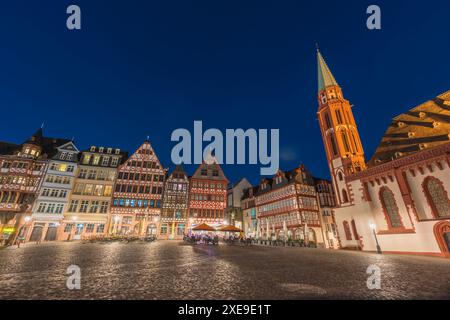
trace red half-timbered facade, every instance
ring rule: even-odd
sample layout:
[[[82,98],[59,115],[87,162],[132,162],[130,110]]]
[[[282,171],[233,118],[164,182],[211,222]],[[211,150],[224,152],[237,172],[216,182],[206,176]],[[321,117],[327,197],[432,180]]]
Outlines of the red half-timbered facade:
[[[204,223],[217,227],[223,225],[225,221],[224,221],[226,206],[226,199],[228,180],[214,157],[210,156],[198,168],[190,179],[189,207],[191,223],[189,227],[194,227],[199,224]]]
[[[158,234],[162,203],[162,199],[165,176],[167,170],[163,168],[149,141],[145,141],[118,169],[118,173],[113,192],[113,198],[110,217],[110,234],[116,234],[142,236],[150,235],[157,236]]]

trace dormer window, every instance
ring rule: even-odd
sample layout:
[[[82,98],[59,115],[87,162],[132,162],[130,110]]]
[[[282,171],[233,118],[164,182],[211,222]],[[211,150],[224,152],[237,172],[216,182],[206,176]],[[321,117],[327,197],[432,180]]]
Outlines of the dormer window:
[[[104,151],[104,147],[100,147],[99,150],[100,153],[103,153]]]
[[[118,154],[116,155],[120,154],[120,149],[115,149],[115,154]]]
[[[108,154],[111,154],[112,152],[112,148],[108,148],[107,151]]]
[[[95,152],[96,151],[96,147],[95,146],[91,146],[90,150],[91,152]]]
[[[325,104],[327,102],[326,95],[324,94],[322,94],[321,97],[322,104]]]

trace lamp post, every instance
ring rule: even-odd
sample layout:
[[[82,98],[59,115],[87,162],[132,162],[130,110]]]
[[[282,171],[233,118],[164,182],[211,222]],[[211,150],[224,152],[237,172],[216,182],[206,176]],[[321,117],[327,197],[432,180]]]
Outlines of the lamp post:
[[[371,222],[370,227],[372,229],[376,243],[377,252],[378,254],[382,254],[381,248],[378,242],[377,236],[376,233],[376,226],[373,222],[372,224]]]

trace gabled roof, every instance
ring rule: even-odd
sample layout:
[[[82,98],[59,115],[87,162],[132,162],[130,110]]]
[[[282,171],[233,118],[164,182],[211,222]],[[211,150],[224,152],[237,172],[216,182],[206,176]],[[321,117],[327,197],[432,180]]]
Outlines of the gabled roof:
[[[279,170],[275,176],[271,178],[263,177],[259,185],[245,190],[242,199],[250,198],[250,189],[252,189],[254,197],[255,196],[266,193],[283,187],[291,183],[296,182],[305,184],[313,186],[315,179],[310,173],[306,166],[302,164],[298,167],[288,171]],[[282,181],[278,183],[275,181],[278,176],[282,176]],[[266,188],[262,189],[261,186],[263,182],[266,183]],[[303,177],[303,173],[305,174]]]
[[[372,167],[384,163],[434,147],[450,142],[450,90],[432,100],[426,102],[394,118],[385,133],[375,153],[372,158],[368,163],[368,167]]]
[[[229,182],[217,161],[214,156],[211,156],[208,158],[199,165],[194,173],[191,178],[194,179],[201,179],[214,180],[225,181]],[[203,175],[201,174],[202,170],[206,170],[207,171],[207,175]],[[214,176],[213,173],[216,169],[218,172],[218,176]]]

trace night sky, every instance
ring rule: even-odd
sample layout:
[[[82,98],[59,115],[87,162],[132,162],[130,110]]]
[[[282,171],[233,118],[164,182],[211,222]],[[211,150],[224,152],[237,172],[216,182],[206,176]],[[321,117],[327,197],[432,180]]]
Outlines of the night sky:
[[[369,31],[366,27],[366,8],[375,1],[264,1],[181,0],[177,1],[122,1],[78,0],[30,1],[14,0],[0,3],[0,101],[2,120],[0,140],[19,143],[23,141],[45,122],[45,135],[69,138],[74,137],[78,147],[83,150],[91,145],[118,147],[132,152],[148,136],[164,167],[171,167],[170,152],[175,143],[170,141],[171,132],[178,127],[193,130],[193,120],[202,120],[204,128],[256,128],[280,128],[281,169],[291,169],[303,162],[316,176],[325,177],[329,175],[316,115],[317,73],[315,43],[319,43],[324,56],[347,98],[355,105],[354,112],[367,157],[371,157],[391,118],[450,89],[449,1],[376,1],[382,10],[382,31]],[[233,183],[245,175],[255,184],[259,179],[259,166],[223,166],[225,173]],[[82,31],[69,31],[66,27],[66,7],[71,4],[80,5],[82,12]],[[190,175],[195,170],[192,166],[187,168]]]

